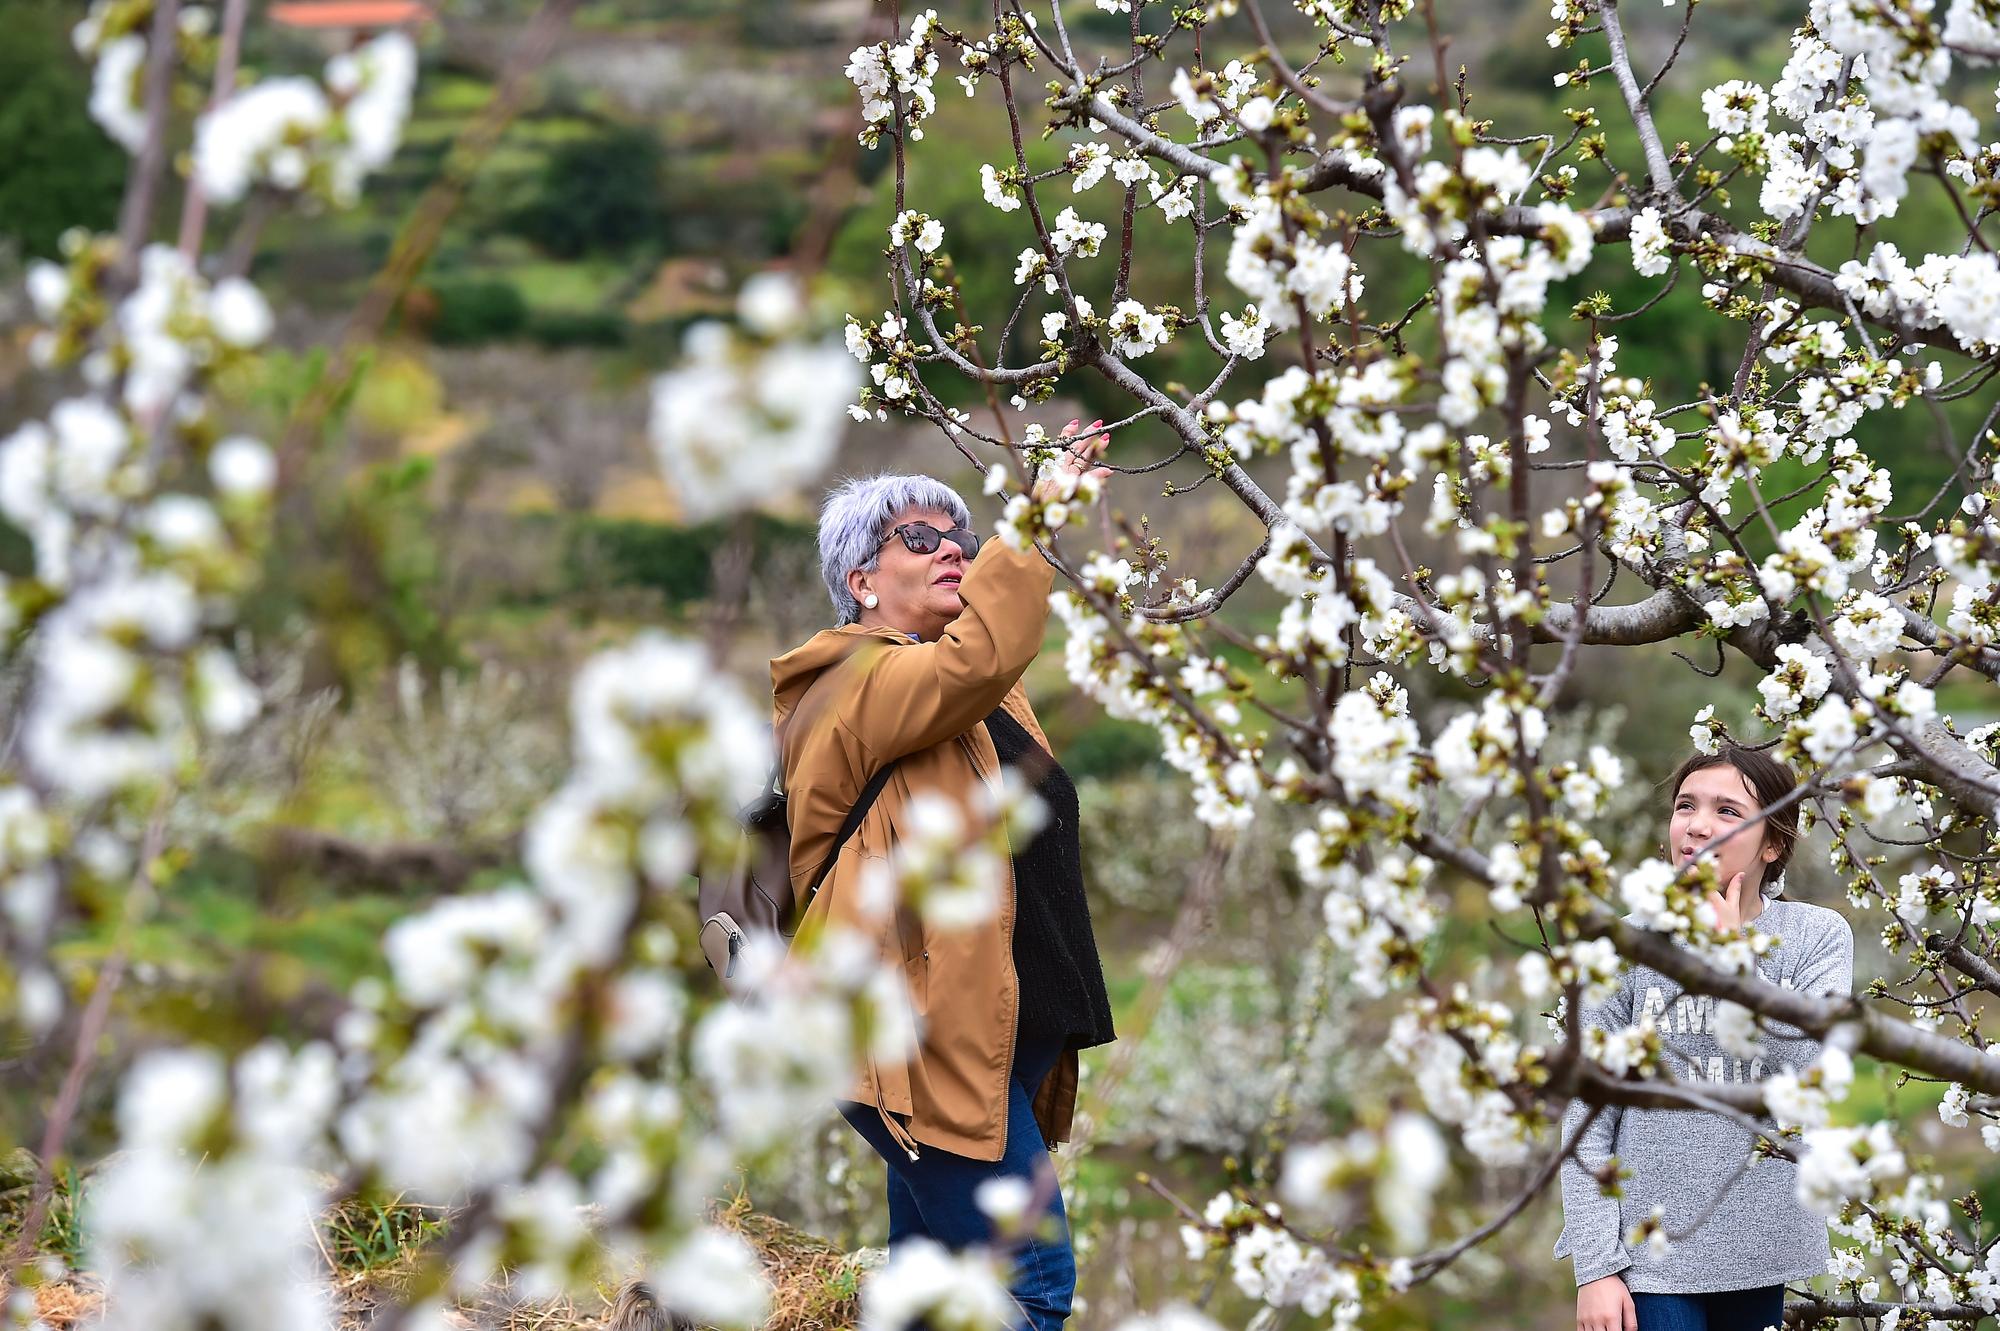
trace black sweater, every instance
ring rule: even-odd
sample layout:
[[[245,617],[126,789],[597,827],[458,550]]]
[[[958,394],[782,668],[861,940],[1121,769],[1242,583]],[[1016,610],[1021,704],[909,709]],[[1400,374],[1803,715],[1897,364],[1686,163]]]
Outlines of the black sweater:
[[[1086,1048],[1111,1042],[1116,1037],[1082,882],[1078,794],[1066,772],[1003,706],[985,720],[1002,764],[1019,767],[1045,806],[1046,822],[1032,840],[1012,853],[1017,905],[1012,950],[1020,993],[1016,1043]]]

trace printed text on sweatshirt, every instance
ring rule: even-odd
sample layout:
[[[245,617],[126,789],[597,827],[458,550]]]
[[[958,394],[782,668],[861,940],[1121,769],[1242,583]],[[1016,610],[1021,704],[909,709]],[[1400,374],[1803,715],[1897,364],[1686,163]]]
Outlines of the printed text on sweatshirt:
[[[1756,1288],[1823,1273],[1830,1253],[1824,1221],[1795,1200],[1796,1165],[1779,1159],[1752,1159],[1752,1133],[1708,1111],[1605,1108],[1598,1114],[1561,1170],[1565,1226],[1554,1255],[1572,1257],[1577,1285],[1619,1272],[1634,1293],[1701,1293]],[[1802,1070],[1819,1055],[1821,1042],[1792,1027],[1772,1023],[1758,1036],[1756,1057],[1743,1059],[1722,1048],[1713,1031],[1717,999],[1684,993],[1674,981],[1643,965],[1628,965],[1612,998],[1583,1012],[1584,1022],[1615,1032],[1651,1016],[1665,1051],[1665,1072],[1682,1081],[1756,1082],[1782,1070]],[[1753,925],[1781,942],[1757,963],[1763,979],[1816,996],[1852,991],[1853,933],[1839,912],[1801,902],[1774,899]],[[1626,1236],[1658,1207],[1672,1240],[1663,1254],[1628,1246]],[[1629,1173],[1622,1198],[1605,1196],[1593,1175],[1613,1155]],[[1589,1106],[1573,1101],[1564,1117],[1564,1142],[1588,1118]]]

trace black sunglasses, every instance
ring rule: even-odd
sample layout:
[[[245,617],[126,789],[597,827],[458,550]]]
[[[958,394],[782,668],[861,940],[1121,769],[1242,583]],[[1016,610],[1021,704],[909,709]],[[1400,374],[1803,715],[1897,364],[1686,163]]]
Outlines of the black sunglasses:
[[[929,554],[936,551],[943,540],[950,540],[959,546],[968,561],[976,555],[981,539],[964,527],[942,532],[927,522],[917,521],[897,526],[886,535],[878,547],[878,552],[891,539],[900,536],[907,549],[916,554]]]

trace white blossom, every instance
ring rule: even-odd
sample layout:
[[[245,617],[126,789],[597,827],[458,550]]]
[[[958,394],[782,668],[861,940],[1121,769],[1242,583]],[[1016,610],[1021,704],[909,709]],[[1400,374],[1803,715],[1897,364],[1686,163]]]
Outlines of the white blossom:
[[[938,1331],[1002,1331],[1013,1324],[1016,1307],[991,1257],[978,1250],[954,1255],[930,1239],[919,1236],[900,1244],[891,1254],[889,1262],[862,1282],[862,1331],[902,1331],[920,1322]]]
[[[1672,263],[1670,240],[1657,208],[1650,206],[1634,214],[1631,222],[1630,241],[1633,266],[1640,275],[1650,277],[1664,275]]]
[[[775,500],[818,475],[830,461],[841,437],[843,414],[854,390],[853,360],[836,344],[791,341],[754,353],[735,347],[723,326],[710,324],[691,329],[685,344],[686,362],[654,379],[650,431],[658,458],[687,513],[696,517],[755,506]]]
[[[1259,359],[1263,354],[1267,336],[1261,316],[1255,303],[1246,304],[1243,314],[1240,318],[1225,310],[1220,316],[1222,341],[1232,354],[1251,360]]]
[[[1171,333],[1163,317],[1134,300],[1127,299],[1115,306],[1105,325],[1113,340],[1114,347],[1121,355],[1140,356],[1163,345],[1170,339]]]
[[[755,1251],[739,1236],[703,1226],[678,1245],[652,1273],[652,1286],[662,1306],[699,1325],[729,1328],[755,1328],[762,1324],[769,1309],[769,1286]]]
[[[94,69],[89,109],[92,116],[108,135],[129,153],[138,154],[146,140],[147,118],[142,101],[142,81],[147,49],[146,39],[136,34],[126,34],[107,43],[99,51]]]

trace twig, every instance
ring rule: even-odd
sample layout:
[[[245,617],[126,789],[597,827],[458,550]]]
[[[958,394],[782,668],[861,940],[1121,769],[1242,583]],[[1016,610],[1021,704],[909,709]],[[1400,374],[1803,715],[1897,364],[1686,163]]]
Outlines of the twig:
[[[12,1249],[4,1260],[9,1284],[18,1287],[22,1270],[34,1256],[53,1190],[55,1160],[64,1148],[100,1045],[113,1000],[125,974],[132,941],[139,922],[154,898],[153,871],[161,852],[171,791],[162,791],[142,842],[138,869],[127,892],[116,937],[80,1019],[69,1066],[45,1126],[30,1201]]]

